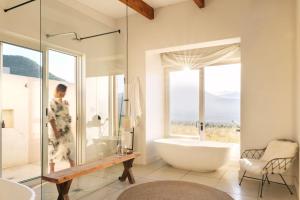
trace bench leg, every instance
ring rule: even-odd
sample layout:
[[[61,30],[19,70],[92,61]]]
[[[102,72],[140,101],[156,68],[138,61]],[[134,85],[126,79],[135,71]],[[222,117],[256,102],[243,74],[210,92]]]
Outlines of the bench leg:
[[[59,195],[57,199],[58,200],[69,200],[69,196],[68,195],[69,191],[72,181],[72,180],[59,184],[56,184]]]
[[[123,182],[128,178],[130,184],[134,184],[135,182],[135,181],[132,171],[132,166],[134,159],[133,159],[123,162],[124,169],[123,173],[121,177],[119,177],[119,180]]]

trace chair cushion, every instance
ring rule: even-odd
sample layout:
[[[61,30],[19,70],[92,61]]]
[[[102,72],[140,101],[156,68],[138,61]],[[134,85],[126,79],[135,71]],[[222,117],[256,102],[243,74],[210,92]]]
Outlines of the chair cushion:
[[[241,169],[245,170],[255,175],[270,174],[272,173],[277,174],[281,174],[285,172],[291,165],[291,163],[290,163],[286,165],[285,164],[284,162],[274,164],[280,167],[274,167],[276,168],[269,167],[265,169],[264,168],[268,162],[266,161],[254,159],[245,159],[245,158],[240,160],[240,165]]]
[[[249,172],[253,174],[260,175],[264,173],[263,170],[263,169],[267,163],[267,161],[260,160],[254,159],[247,159],[243,158],[245,159],[240,159],[240,165],[241,169],[246,170],[248,172]]]
[[[277,140],[270,142],[267,147],[264,154],[263,155],[260,160],[267,161],[269,161],[276,158],[291,158],[295,156],[298,150],[298,144],[294,142],[286,141],[280,141]]]

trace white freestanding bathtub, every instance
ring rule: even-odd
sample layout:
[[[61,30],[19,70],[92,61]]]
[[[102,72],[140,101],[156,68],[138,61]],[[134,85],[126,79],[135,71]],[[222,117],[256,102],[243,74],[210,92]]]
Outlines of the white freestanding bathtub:
[[[194,139],[160,139],[155,141],[155,145],[158,152],[164,161],[177,168],[194,171],[205,172],[214,171],[218,169],[224,165],[229,159],[230,152],[231,148],[230,144],[208,141],[202,141]]]
[[[26,186],[22,185],[18,183],[12,182],[4,179],[0,179],[0,199],[3,200],[33,200],[35,199],[35,195],[34,191]]]

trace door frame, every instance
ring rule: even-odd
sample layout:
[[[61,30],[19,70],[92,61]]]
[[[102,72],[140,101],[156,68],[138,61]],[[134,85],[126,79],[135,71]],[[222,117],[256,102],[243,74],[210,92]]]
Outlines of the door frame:
[[[85,127],[85,119],[83,111],[84,111],[85,103],[84,99],[85,93],[84,86],[85,88],[85,64],[84,66],[85,57],[84,55],[70,51],[59,49],[61,48],[44,47],[43,50],[44,54],[43,55],[43,74],[42,83],[43,81],[42,88],[42,121],[43,119],[42,127],[43,131],[42,138],[41,152],[42,156],[41,161],[42,159],[42,174],[48,174],[48,121],[47,110],[49,106],[49,51],[53,51],[72,56],[74,56],[76,61],[75,71],[76,87],[76,132],[75,145],[76,157],[75,161],[76,165],[80,164],[84,161],[83,156],[84,152],[83,147],[83,140],[85,136],[85,131],[83,131]]]

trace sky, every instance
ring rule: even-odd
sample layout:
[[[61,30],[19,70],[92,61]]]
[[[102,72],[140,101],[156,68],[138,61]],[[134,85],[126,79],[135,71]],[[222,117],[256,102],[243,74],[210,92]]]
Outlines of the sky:
[[[239,97],[240,91],[240,76],[241,68],[239,63],[235,65],[227,65],[206,67],[204,71],[205,73],[204,79],[205,91],[205,120],[211,122],[224,122],[228,123],[233,121],[238,122],[240,121],[240,101]],[[186,70],[171,72],[170,75],[170,120],[173,121],[194,122],[199,120],[199,104],[200,106],[199,98],[200,94],[199,87],[200,81],[199,77],[200,73],[199,70],[190,70],[187,68]]]
[[[3,43],[3,54],[6,55],[16,55],[23,56],[29,58],[34,61],[38,64],[40,64],[41,61],[40,54],[39,52],[34,50],[28,49],[21,47],[16,46],[5,43]]]
[[[65,80],[70,83],[75,83],[76,77],[76,57],[66,54],[51,50],[49,50],[49,72],[56,76],[61,78]],[[6,55],[17,55],[25,57],[30,59],[36,62],[37,64],[41,65],[41,62],[40,53],[37,51],[25,48],[12,45],[4,43],[3,46],[3,54]]]
[[[76,57],[58,52],[51,50],[49,50],[49,72],[56,76],[61,78],[65,80],[70,83],[75,83],[76,81]]]
[[[234,65],[217,66],[207,67],[205,70],[205,90],[210,93],[216,95],[220,95],[228,93],[240,93],[241,87],[241,69],[240,64],[232,64]]]
[[[240,93],[241,86],[240,81],[241,77],[240,72],[241,74],[241,69],[240,64],[233,64],[231,65],[216,66],[206,67],[205,70],[205,88],[206,92],[216,95],[220,95],[228,93]],[[179,86],[191,86],[198,87],[199,83],[199,70],[192,70],[186,69],[186,70],[174,72],[171,72],[172,83],[174,87]]]

